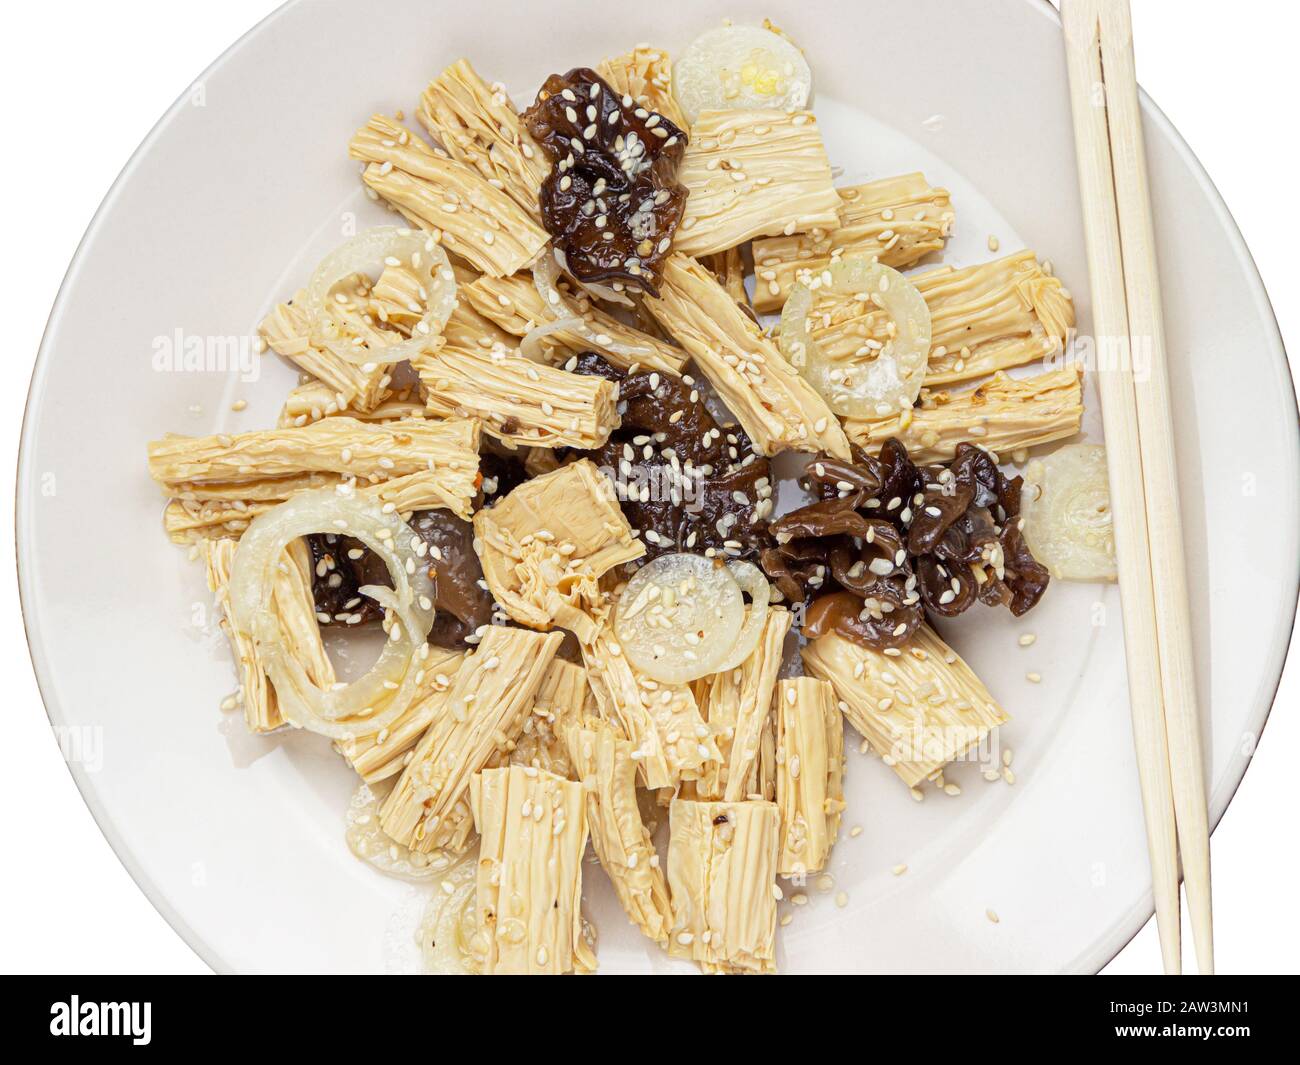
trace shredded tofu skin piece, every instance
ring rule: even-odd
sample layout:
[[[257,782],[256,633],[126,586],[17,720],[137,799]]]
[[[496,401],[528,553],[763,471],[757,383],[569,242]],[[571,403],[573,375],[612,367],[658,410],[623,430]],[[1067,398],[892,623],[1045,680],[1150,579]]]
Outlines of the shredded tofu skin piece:
[[[632,51],[602,61],[596,71],[617,92],[645,110],[662,115],[682,130],[689,130],[689,123],[676,101],[671,88],[672,71],[670,57],[666,51],[639,44]]]
[[[771,607],[768,612],[759,642],[753,653],[738,667],[705,679],[697,689],[700,705],[721,752],[723,761],[709,767],[694,785],[695,798],[734,802],[755,797],[771,800],[775,793],[775,781],[764,770],[764,748],[775,751],[772,711],[772,701],[782,657],[784,642],[793,622],[791,612],[779,607]]]
[[[843,792],[843,723],[831,683],[809,677],[781,680],[774,707],[777,719],[776,763],[777,767],[776,800],[780,814],[781,844],[778,872],[783,876],[798,877],[824,870],[837,835],[841,814],[845,807]]]
[[[706,256],[701,259],[701,264],[712,273],[724,289],[742,308],[751,308],[744,282],[745,272],[744,255],[739,247]]]
[[[602,378],[574,374],[507,353],[441,347],[410,360],[420,376],[429,412],[438,417],[479,418],[485,432],[512,446],[598,448],[620,422],[617,406],[618,385]]]
[[[315,605],[312,583],[313,568],[310,550],[305,541],[300,538],[289,544],[280,563],[272,598],[272,605],[278,616],[285,644],[290,654],[303,668],[309,682],[324,690],[335,683],[335,672],[324,647]]]
[[[1075,320],[1072,298],[1057,278],[1046,273],[1030,250],[997,261],[960,270],[945,267],[909,277],[931,311],[932,340],[923,385],[931,387],[984,377],[997,371],[1061,355]],[[851,359],[862,347],[886,341],[891,320],[884,311],[844,297],[817,298],[816,288],[809,318],[811,333],[825,357],[839,361]],[[819,277],[810,284],[820,286]]]
[[[529,477],[535,477],[554,472],[562,466],[555,449],[537,448],[527,448],[524,453],[524,463],[525,471]]]
[[[462,652],[426,645],[427,649],[420,662],[417,675],[418,693],[409,709],[384,730],[355,738],[351,741],[335,743],[335,747],[367,784],[373,784],[400,773],[408,763],[407,755],[415,746],[429,725],[446,708],[451,682],[467,656]]]
[[[948,190],[931,186],[920,172],[837,189],[840,202],[838,224],[828,229],[817,228],[804,233],[755,240],[753,247],[756,280],[754,306],[759,313],[779,312],[795,282],[808,283],[839,258],[863,257],[900,270],[913,265],[929,253],[942,249],[955,221]]]
[[[310,381],[294,388],[287,396],[278,421],[279,428],[300,427],[325,417],[343,415],[367,422],[395,421],[404,418],[426,418],[425,404],[418,396],[412,396],[409,390],[387,394],[372,408],[363,410],[349,406],[342,396],[322,381]]]
[[[406,516],[415,510],[447,509],[464,518],[462,496],[448,491],[447,477],[439,467],[395,478],[359,489],[357,493],[376,501],[382,508],[391,505],[391,510]]]
[[[973,442],[992,452],[1004,454],[1071,437],[1080,432],[1083,414],[1083,372],[1081,366],[1071,365],[1033,377],[1013,378],[1000,372],[975,389],[958,393],[944,391],[922,392],[920,406],[883,421],[846,420],[845,427],[852,441],[873,452],[890,436],[903,441],[914,463],[944,462],[952,459],[960,442]]]
[[[485,181],[506,193],[519,207],[535,220],[540,222],[539,189],[550,168],[542,151],[529,135],[502,85],[489,86],[463,57],[448,67],[424,89],[417,116],[427,131],[444,147],[453,159],[475,169]]]
[[[715,803],[676,799],[671,804],[668,876],[673,918],[669,950],[671,955],[697,961],[706,972],[775,972],[776,880],[779,843],[779,814],[774,802]]]
[[[1010,719],[972,670],[930,627],[922,624],[899,656],[887,656],[830,632],[802,648],[804,666],[811,675],[831,683],[845,717],[909,788],[938,776],[944,767],[984,741],[990,732]]]
[[[689,191],[684,216],[674,239],[674,248],[684,255],[699,256],[725,251],[753,238],[835,228],[839,222],[840,199],[834,187],[829,160],[814,116],[806,111],[790,113],[776,109],[738,110],[703,111],[689,131],[689,140],[677,178]]]
[[[609,629],[603,627],[590,642],[582,641],[582,655],[602,719],[616,726],[631,743],[644,786],[649,789],[674,788],[680,781],[697,779],[706,771],[708,764],[722,758],[690,687],[660,683],[642,675],[632,667]]]
[[[228,596],[230,573],[238,543],[230,538],[205,541],[204,555],[208,588],[214,595],[220,626],[230,645],[241,677],[239,696],[246,726],[253,733],[268,733],[284,724],[272,685],[265,673],[254,641],[230,622]],[[291,654],[303,668],[311,682],[325,689],[335,682],[334,670],[322,643],[313,600],[310,553],[301,539],[292,542],[286,549],[280,563],[272,595],[272,605],[278,616],[285,644]]]
[[[785,450],[824,451],[841,458],[849,458],[849,443],[837,418],[814,388],[785,360],[774,343],[763,334],[707,269],[686,255],[674,254],[665,261],[660,299],[647,298],[644,302],[662,326],[682,343],[762,454],[770,456]]]
[[[279,710],[273,686],[264,671],[256,645],[250,636],[241,632],[230,622],[227,598],[230,572],[238,542],[230,539],[213,539],[203,543],[208,590],[214,594],[221,629],[231,647],[240,681],[237,699],[241,703],[246,727],[252,734],[270,732],[284,724],[284,719]]]
[[[204,437],[169,436],[148,445],[149,473],[163,486],[241,485],[316,472],[336,473],[372,483],[429,469],[429,461],[472,474],[477,472],[477,424],[469,420],[440,422],[420,419],[371,425],[342,416],[299,428],[259,430],[235,435],[220,434]],[[465,451],[473,452],[473,461],[463,461]]]
[[[407,264],[392,265],[386,263],[378,279],[370,289],[366,304],[367,312],[387,326],[395,327],[405,337],[409,338],[411,331],[425,314],[427,303],[427,293],[415,271]]]
[[[607,312],[593,305],[584,292],[570,298],[581,312],[586,332],[577,328],[556,331],[543,338],[541,344],[556,351],[552,361],[562,362],[570,355],[597,349],[611,364],[626,370],[634,365],[645,370],[657,370],[679,377],[687,355],[683,350],[625,324]],[[510,278],[483,277],[464,287],[460,293],[476,312],[513,337],[523,337],[532,329],[549,321],[539,292],[529,275],[518,275]],[[624,345],[639,349],[633,358],[624,352]]]
[[[637,765],[631,744],[610,724],[596,720],[583,727],[571,725],[566,733],[575,773],[587,795],[587,812],[593,846],[628,917],[649,939],[666,946],[672,918],[667,883],[649,832],[642,820],[636,794]]]
[[[607,479],[591,461],[584,459],[523,483],[494,505],[479,511],[474,517],[476,540],[488,588],[512,619],[531,628],[548,629],[556,624],[573,632],[580,640],[591,638],[597,625],[588,614],[600,604],[599,578],[614,567],[644,555],[645,546],[634,538]]]
[[[584,935],[581,913],[582,861],[588,834],[583,787],[549,773],[515,766],[477,772],[470,781],[469,796],[481,843],[477,868],[475,953],[480,955],[483,974],[552,975],[595,970],[596,958]]]
[[[300,490],[351,480],[364,490],[391,483],[400,491],[418,480],[423,494],[438,497],[430,506],[442,506],[467,519],[477,489],[479,422],[461,419],[444,421],[408,419],[371,424],[341,415],[303,426],[201,437],[168,436],[148,444],[149,472],[167,494],[184,503],[222,502],[251,520],[251,502],[274,505]]]
[[[314,474],[250,485],[222,486],[205,486],[197,490],[198,497],[171,499],[164,511],[164,527],[173,542],[185,544],[213,538],[239,537],[255,517],[282,502],[298,491],[333,485],[341,494],[352,491],[406,517],[416,510],[450,509],[465,517],[461,512],[468,505],[458,490],[450,491],[448,476],[438,469],[401,476],[357,490],[337,476]],[[261,495],[260,499],[241,499],[243,492]]]
[[[590,692],[584,668],[574,663],[556,657],[552,662],[542,680],[522,732],[509,758],[510,764],[545,770],[566,778],[573,775],[573,763],[565,737],[568,729],[580,725],[584,720],[590,706]]]
[[[414,224],[428,231],[448,250],[461,256],[481,272],[494,276],[509,276],[530,264],[547,244],[548,236],[541,226],[503,191],[484,180],[476,170],[450,158],[444,150],[432,148],[400,124],[376,114],[354,135],[349,148],[351,156],[369,164],[362,175],[366,186]]]
[[[932,344],[925,380],[927,386],[967,380],[1061,354],[1076,319],[1071,295],[1059,279],[1046,272],[1033,251],[1026,250],[993,262],[962,269],[930,272],[917,278],[917,285],[932,313]]]
[[[443,335],[446,342],[444,350],[457,350],[469,352],[485,352],[518,355],[517,337],[505,331],[473,309],[468,299],[464,298],[466,288],[473,282],[467,282],[459,287],[457,306],[444,328]]]
[[[471,826],[466,799],[469,780],[499,752],[508,750],[518,737],[544,675],[562,640],[561,633],[545,634],[501,626],[490,626],[473,654],[468,657],[454,676],[441,714],[437,712],[380,811],[381,827],[394,841],[425,854],[442,848],[458,853],[467,847]]]
[[[291,303],[277,304],[259,325],[259,335],[271,350],[288,359],[329,388],[338,398],[338,406],[368,411],[381,401],[391,366],[386,364],[358,365],[347,361],[325,348],[311,344],[311,321],[303,307],[306,296],[305,290],[299,290]],[[348,324],[357,324],[355,316],[343,316]]]

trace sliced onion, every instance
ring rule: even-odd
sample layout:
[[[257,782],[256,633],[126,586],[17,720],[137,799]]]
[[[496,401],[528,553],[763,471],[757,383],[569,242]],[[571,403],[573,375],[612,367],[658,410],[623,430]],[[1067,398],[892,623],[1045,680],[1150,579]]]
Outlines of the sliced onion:
[[[614,632],[628,660],[647,677],[664,683],[679,684],[716,672],[719,664],[730,654],[745,615],[741,586],[721,562],[692,553],[664,554],[640,569],[629,581],[620,598],[614,617]]]
[[[425,640],[434,620],[434,587],[425,563],[410,549],[415,534],[401,518],[360,497],[347,485],[302,492],[255,518],[242,536],[231,571],[230,602],[232,620],[238,630],[254,638],[265,669],[275,689],[281,711],[290,723],[335,739],[353,739],[381,731],[408,709],[419,687],[420,664],[429,652]],[[284,548],[295,538],[316,533],[346,534],[361,541],[386,563],[395,588],[370,590],[393,614],[393,627],[374,667],[361,679],[325,692],[315,686],[287,647],[271,601],[276,573]]]
[[[868,361],[838,366],[825,357],[810,332],[807,321],[814,299],[813,289],[801,282],[794,285],[781,314],[780,345],[784,354],[838,415],[874,419],[888,417],[913,406],[919,395],[927,365],[931,339],[931,315],[923,297],[908,280],[892,268],[861,258],[848,258],[829,266],[830,284],[823,280],[816,289],[818,295],[857,297],[881,307],[895,323],[897,333]]]
[[[576,280],[569,271],[565,252],[560,247],[553,247],[553,253],[554,259],[562,271],[567,274],[576,288],[600,299],[631,308],[636,308],[636,303],[624,292],[599,282],[581,282]],[[548,254],[544,251],[542,257]]]
[[[478,932],[475,915],[477,872],[476,854],[472,849],[463,859],[439,877],[425,910],[416,934],[426,972],[433,974],[471,975],[481,973],[486,941]]]
[[[743,25],[729,25],[706,31],[690,43],[673,65],[672,74],[674,96],[690,122],[694,123],[702,111],[721,109],[758,109],[801,110],[807,107],[811,92],[812,74],[804,55],[788,38],[765,28]]]
[[[771,590],[769,583],[760,569],[749,562],[735,560],[728,563],[729,571],[742,590],[750,596],[751,604],[747,610],[744,623],[731,650],[714,671],[720,673],[736,668],[752,654],[760,641],[768,612]]]
[[[580,331],[585,324],[580,317],[567,317],[548,321],[529,330],[520,341],[519,350],[521,355],[530,360],[537,362],[547,362],[547,353],[540,343],[543,337],[559,332],[570,331]]]
[[[1032,460],[1026,468],[1021,497],[1022,534],[1032,553],[1057,578],[1082,581],[1114,581],[1117,576],[1105,446],[1073,443],[1060,448],[1041,459]]]
[[[361,364],[402,362],[424,351],[434,337],[440,335],[456,305],[456,284],[454,272],[442,247],[427,232],[403,227],[387,226],[368,229],[336,248],[320,262],[306,290],[305,308],[312,321],[312,338],[347,362]],[[346,326],[334,317],[333,288],[358,273],[377,276],[385,266],[408,265],[420,280],[426,294],[426,312],[412,328],[409,339],[378,348],[356,343],[347,335]]]
[[[464,861],[464,856],[439,853],[426,854],[410,850],[384,833],[380,825],[379,808],[392,786],[394,778],[380,784],[378,792],[363,781],[350,801],[345,819],[345,837],[349,848],[355,856],[387,875],[411,881],[426,881],[447,876],[453,866]]]
[[[532,268],[535,287],[542,299],[545,312],[549,318],[559,320],[577,319],[578,325],[569,328],[578,333],[592,349],[618,355],[632,363],[654,355],[653,349],[646,346],[628,344],[617,341],[605,334],[591,328],[577,307],[570,303],[557,285],[561,276],[561,268],[555,257],[563,253],[543,251]]]
[[[635,302],[624,292],[602,283],[594,282],[578,282],[579,286],[590,295],[610,303],[630,308],[635,308]]]
[[[872,419],[886,417],[912,406],[919,395],[927,365],[931,334],[930,311],[916,288],[894,269],[862,258],[850,258],[829,266],[829,283],[821,276],[814,283],[816,293],[856,298],[882,307],[895,324],[895,334],[870,360],[841,365],[828,360],[810,333],[807,320],[813,304],[813,288],[801,282],[794,286],[781,316],[781,347],[794,365],[839,414]]]

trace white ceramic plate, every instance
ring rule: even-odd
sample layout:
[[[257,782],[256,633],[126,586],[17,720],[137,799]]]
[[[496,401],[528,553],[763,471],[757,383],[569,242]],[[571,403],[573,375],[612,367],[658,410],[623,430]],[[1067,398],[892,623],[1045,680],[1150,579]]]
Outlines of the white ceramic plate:
[[[35,372],[23,438],[17,506],[21,587],[34,662],[52,721],[63,728],[100,730],[103,767],[72,766],[87,801],[124,863],[170,923],[218,970],[365,971],[409,968],[420,892],[357,863],[344,846],[342,818],[354,778],[317,736],[250,737],[217,703],[234,685],[226,648],[211,626],[201,571],[162,537],[160,498],[144,472],[145,441],[165,432],[237,431],[271,424],[294,375],[272,357],[254,384],[222,372],[157,372],[156,338],[249,336],[269,303],[290,294],[355,213],[363,225],[386,217],[363,197],[345,142],[374,109],[413,111],[425,81],[460,54],[525,96],[551,71],[589,64],[645,39],[673,50],[722,17],[773,18],[808,50],[828,146],[845,182],[917,169],[952,191],[958,228],[944,259],[960,265],[988,259],[987,236],[1049,256],[1074,293],[1085,333],[1090,320],[1060,29],[1053,9],[1036,0],[961,5],[939,0],[874,0],[858,5],[769,0],[747,12],[733,3],[627,5],[320,1],[287,4],[232,47],[166,115],[130,162],[93,222],[59,295]],[[1014,717],[1001,742],[1015,750],[1016,785],[985,783],[975,765],[951,773],[965,791],[916,804],[879,761],[851,755],[847,822],[865,830],[835,847],[833,873],[847,906],[818,891],[780,936],[784,971],[1094,971],[1111,958],[1151,914],[1150,886],[1127,709],[1117,592],[1112,588],[1056,584],[1029,620],[977,608],[946,630]],[[1242,776],[1274,695],[1296,606],[1300,512],[1296,409],[1282,346],[1261,282],[1227,211],[1179,135],[1147,100],[1144,106],[1163,276],[1213,822],[1219,819]],[[594,866],[586,890],[604,971],[666,971],[675,967],[630,929]],[[1100,438],[1093,395],[1087,436]],[[1038,633],[1032,648],[1016,646],[1023,631]]]

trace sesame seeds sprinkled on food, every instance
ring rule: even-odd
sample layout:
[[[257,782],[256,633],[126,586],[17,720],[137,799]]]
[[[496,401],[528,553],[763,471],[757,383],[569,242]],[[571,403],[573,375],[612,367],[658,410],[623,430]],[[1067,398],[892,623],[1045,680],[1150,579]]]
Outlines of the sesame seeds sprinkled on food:
[[[876,458],[855,447],[852,464],[821,455],[806,468],[804,486],[819,499],[772,522],[776,545],[763,553],[762,565],[788,601],[811,601],[804,630],[813,637],[832,630],[878,650],[906,645],[927,612],[945,617],[956,616],[979,600],[988,605],[1007,605],[1017,617],[1037,603],[1048,583],[1047,573],[1031,556],[1014,520],[1019,511],[1021,478],[1006,478],[989,455],[974,445],[961,444],[949,465],[915,466],[900,441],[889,439]]]
[[[600,282],[614,279],[652,293],[657,292],[659,268],[679,224],[686,194],[675,178],[687,136],[664,116],[625,103],[594,70],[577,68],[547,79],[523,121],[555,165],[541,186],[540,203],[543,222],[569,273],[580,282]],[[592,101],[579,113],[575,105],[579,97]]]
[[[595,935],[578,905],[607,883],[589,868],[599,861],[633,925],[669,953],[709,972],[772,971],[783,929],[802,908],[809,938],[831,926],[891,837],[853,846],[871,812],[844,793],[846,743],[899,779],[913,801],[1016,780],[1011,750],[995,731],[1009,718],[962,659],[928,624],[974,605],[1007,606],[1015,617],[1034,607],[1048,579],[1021,537],[1020,481],[997,468],[1076,426],[1080,375],[1073,372],[1068,412],[1052,413],[1067,386],[1001,375],[957,397],[941,389],[1062,352],[1072,322],[1068,293],[1031,252],[972,269],[893,274],[942,249],[955,221],[949,194],[918,175],[838,188],[817,118],[794,100],[765,112],[739,109],[739,102],[783,95],[797,72],[752,57],[688,142],[668,54],[644,45],[605,63],[549,77],[525,115],[513,106],[511,90],[479,79],[465,59],[444,70],[420,98],[425,139],[378,115],[352,139],[366,193],[403,217],[401,237],[416,244],[367,258],[376,271],[337,276],[304,318],[305,292],[284,299],[260,327],[265,342],[302,372],[272,430],[165,439],[150,446],[151,470],[168,495],[167,532],[207,564],[218,606],[230,594],[215,572],[261,516],[309,489],[370,505],[379,529],[324,519],[268,561],[284,643],[324,705],[357,697],[335,749],[366,782],[383,783],[357,824],[378,868],[430,880],[451,919],[426,923],[421,935],[482,972],[586,972],[596,966]],[[294,692],[274,690],[249,633],[229,631],[239,686],[221,699],[254,733],[288,720]],[[862,369],[897,355],[906,320],[889,303],[911,287],[931,318],[905,390],[862,391]],[[351,652],[360,628],[388,658],[410,649],[410,682],[376,676],[363,690],[335,676],[326,649]],[[811,361],[762,313],[779,310],[797,288],[807,336],[824,346],[827,391],[808,380]],[[847,261],[859,258],[885,268],[841,292]],[[961,812],[938,798],[901,819],[943,819]],[[658,577],[676,555],[689,560],[693,580]],[[830,393],[861,391],[860,411],[830,402]],[[406,715],[388,715],[395,692],[411,695]],[[227,397],[237,414],[264,400]],[[1025,655],[1038,636],[1014,630]]]
[[[753,559],[771,543],[766,524],[774,508],[774,486],[769,461],[753,452],[747,437],[737,428],[718,425],[689,375],[678,380],[656,372],[625,374],[594,353],[586,353],[571,361],[571,372],[596,375],[619,381],[622,425],[602,448],[588,454],[599,467],[609,472],[621,506],[632,527],[643,530],[648,559],[670,551],[693,550],[730,559]]]

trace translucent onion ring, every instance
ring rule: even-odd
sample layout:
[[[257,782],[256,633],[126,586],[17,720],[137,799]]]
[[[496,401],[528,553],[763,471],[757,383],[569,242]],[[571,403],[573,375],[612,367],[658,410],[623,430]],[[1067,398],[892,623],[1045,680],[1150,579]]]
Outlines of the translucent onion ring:
[[[728,569],[742,590],[750,596],[751,604],[746,613],[746,618],[739,632],[735,643],[723,661],[716,667],[715,672],[721,673],[736,668],[753,653],[761,638],[769,608],[771,588],[766,578],[759,568],[751,563],[739,560],[728,562]]]
[[[355,856],[385,875],[414,882],[442,879],[455,864],[464,861],[464,857],[435,852],[430,854],[413,851],[384,833],[380,824],[379,810],[395,782],[395,777],[378,783],[374,789],[363,781],[353,795],[345,816],[345,837],[348,847]]]
[[[800,50],[785,36],[762,27],[732,24],[711,29],[698,36],[676,57],[672,65],[672,86],[675,99],[692,124],[705,110],[758,109],[801,110],[807,106],[811,92],[812,74],[806,59]]]
[[[721,564],[702,555],[684,552],[661,555],[637,571],[628,582],[617,604],[613,620],[614,632],[625,656],[643,675],[661,683],[680,684],[717,672],[719,663],[729,654],[734,642],[726,637],[743,629],[744,607],[742,591],[732,574]]]
[[[457,303],[455,276],[444,250],[428,233],[404,227],[387,226],[368,229],[338,247],[324,258],[316,269],[306,290],[305,309],[312,323],[312,339],[346,361],[357,364],[389,364],[408,360],[426,350],[433,338],[440,335]],[[412,328],[409,339],[379,348],[342,341],[338,336],[340,323],[331,317],[333,287],[357,273],[368,275],[377,268],[395,265],[409,266],[416,274],[426,294],[426,313]]]
[[[1034,557],[1060,579],[1082,581],[1116,581],[1117,571],[1105,445],[1069,444],[1027,464],[1021,499],[1022,534]]]
[[[434,586],[425,561],[418,558],[410,546],[416,535],[402,519],[357,496],[352,490],[334,487],[302,492],[257,517],[242,536],[231,571],[229,598],[233,625],[255,640],[264,668],[275,689],[281,711],[290,723],[335,739],[351,739],[381,731],[408,709],[418,690],[419,664],[428,653],[426,639],[434,618]],[[376,597],[395,614],[394,626],[374,667],[358,681],[324,692],[312,683],[301,664],[289,653],[271,601],[277,568],[286,545],[299,537],[317,533],[347,534],[361,541],[385,562],[395,586]]]
[[[559,266],[569,277],[573,284],[580,290],[600,299],[630,308],[635,308],[635,302],[622,291],[600,282],[580,282],[573,278],[569,273],[566,255],[562,248],[555,247],[553,251],[554,259]]]
[[[529,330],[520,341],[519,351],[522,356],[534,362],[547,362],[546,352],[540,344],[541,338],[554,333],[568,331],[580,332],[585,324],[580,317],[566,317],[548,321]]]
[[[596,282],[586,282],[577,284],[591,296],[611,303],[629,308],[635,308],[636,304],[625,292],[615,289],[611,286]]]
[[[861,258],[849,258],[830,265],[831,283],[818,286],[818,294],[865,297],[885,310],[896,325],[896,335],[878,352],[874,361],[849,371],[849,384],[844,384],[843,368],[832,365],[824,356],[808,328],[807,319],[812,307],[813,290],[801,281],[794,285],[781,314],[780,349],[837,414],[874,420],[890,416],[912,407],[919,396],[927,365],[931,339],[930,310],[919,292],[905,277],[889,267]]]
[[[475,918],[475,905],[477,882],[477,850],[472,850],[441,874],[437,888],[430,896],[416,934],[426,972],[432,974],[459,975],[473,975],[481,972],[483,964],[481,953],[486,946],[486,939],[478,930]]]
[[[591,328],[577,307],[569,303],[557,286],[562,272],[556,257],[562,253],[543,250],[532,269],[535,288],[541,297],[546,315],[552,319],[577,319],[578,324],[572,330],[579,333],[592,349],[618,355],[632,362],[653,356],[653,349],[644,346],[621,343]]]

